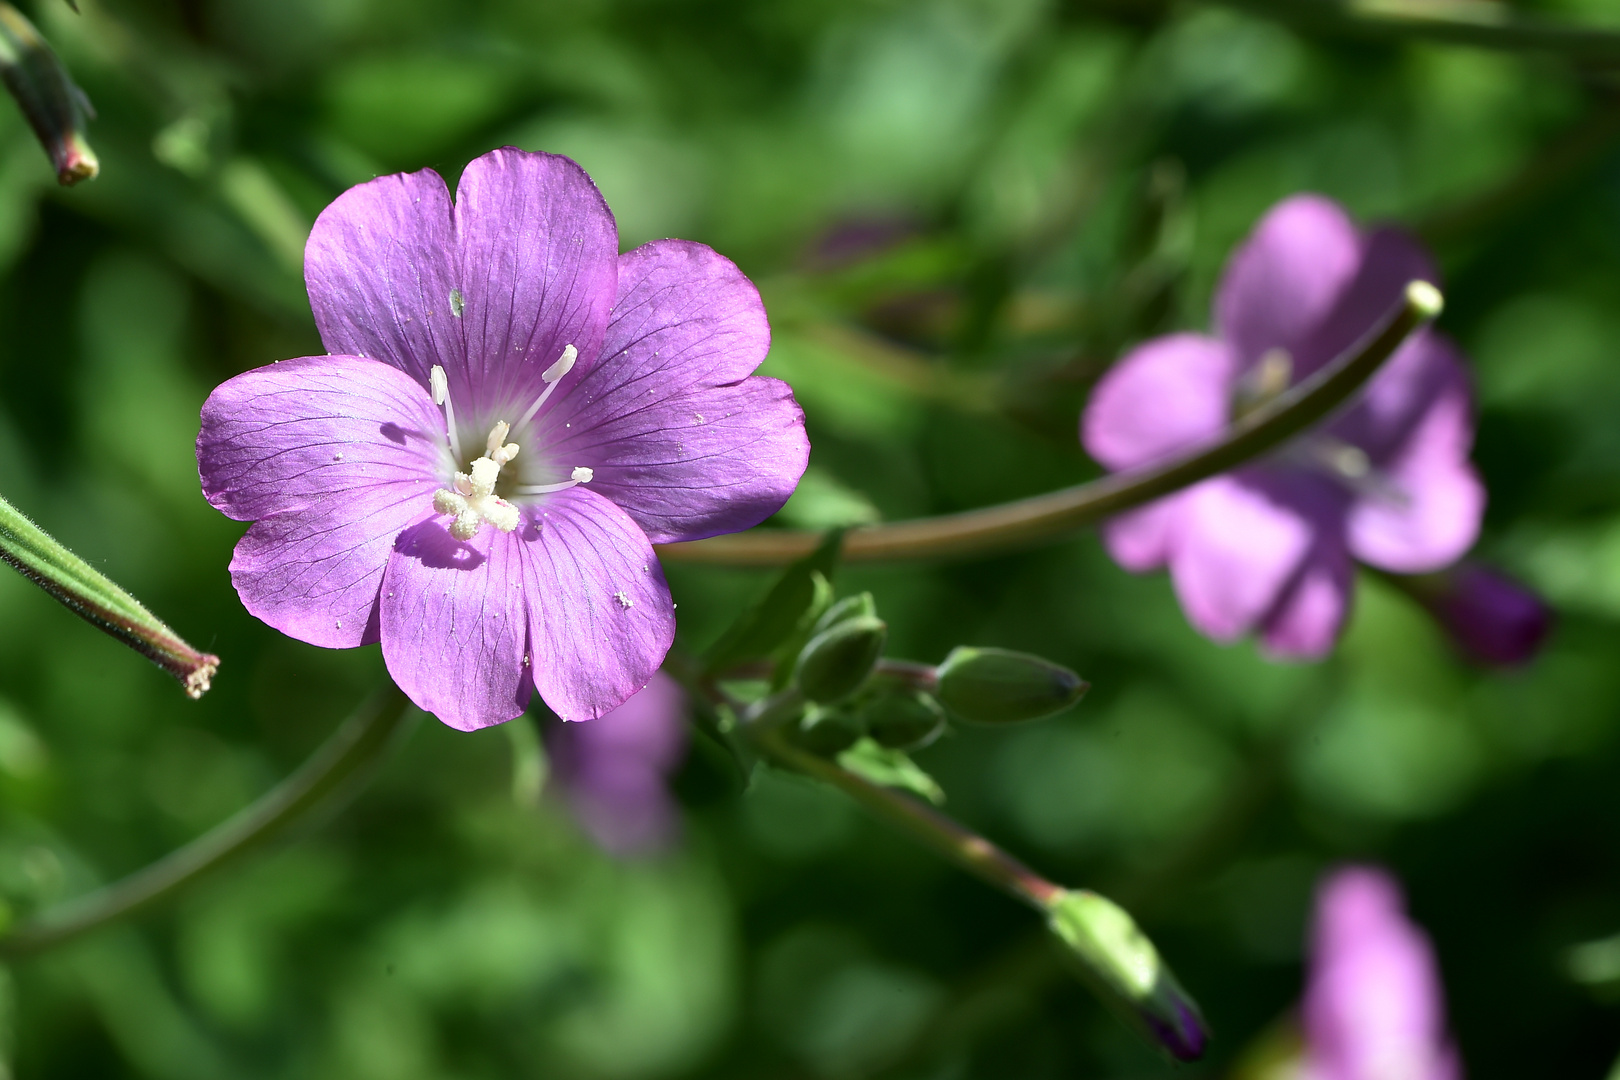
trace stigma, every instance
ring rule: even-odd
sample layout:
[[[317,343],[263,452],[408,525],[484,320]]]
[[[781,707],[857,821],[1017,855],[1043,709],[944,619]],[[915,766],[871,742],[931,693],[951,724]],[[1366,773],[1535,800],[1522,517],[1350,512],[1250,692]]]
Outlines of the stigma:
[[[501,532],[514,532],[521,520],[520,508],[493,493],[502,467],[516,457],[520,448],[516,443],[505,442],[510,426],[502,420],[494,425],[486,439],[486,454],[472,461],[468,472],[456,472],[452,487],[435,491],[433,503],[436,512],[454,516],[449,529],[452,536],[461,541],[471,540],[486,521]]]
[[[456,472],[451,485],[434,492],[433,505],[436,512],[453,518],[448,530],[456,540],[467,541],[476,536],[486,522],[501,532],[513,533],[521,522],[521,507],[494,493],[503,468],[519,455],[520,445],[506,440],[513,426],[501,420],[489,430],[483,455],[473,460],[465,472]],[[435,404],[444,410],[452,455],[459,460],[461,453],[445,369],[435,364],[430,373],[430,390]],[[545,495],[593,481],[593,469],[580,465],[571,469],[568,480],[559,483],[516,485],[509,492],[521,498]],[[547,389],[519,423],[526,423],[563,375],[572,367],[576,352],[570,344],[561,358],[542,374]]]

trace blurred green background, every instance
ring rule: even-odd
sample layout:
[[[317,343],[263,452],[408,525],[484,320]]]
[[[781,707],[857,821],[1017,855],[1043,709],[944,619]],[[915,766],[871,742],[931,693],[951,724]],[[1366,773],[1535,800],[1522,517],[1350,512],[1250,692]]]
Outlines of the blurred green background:
[[[222,820],[288,773],[384,675],[376,648],[330,653],[280,637],[242,611],[225,570],[240,529],[202,501],[192,452],[201,401],[225,377],[281,357],[320,352],[299,274],[308,224],[338,191],[383,172],[434,166],[452,183],[468,159],[503,143],[573,155],[603,187],[628,246],[670,234],[712,243],[760,282],[775,326],[768,372],[791,380],[809,416],[813,463],[782,520],[801,527],[900,518],[994,503],[1095,475],[1074,437],[1086,389],[1129,342],[1174,326],[1202,327],[1219,265],[1266,206],[1304,188],[1422,231],[1446,267],[1449,306],[1442,322],[1474,361],[1481,414],[1477,456],[1492,493],[1481,556],[1535,584],[1561,611],[1549,648],[1527,670],[1495,675],[1469,666],[1410,598],[1365,578],[1343,647],[1325,663],[1284,667],[1202,640],[1184,623],[1164,578],[1124,575],[1089,536],[1012,558],[843,571],[840,588],[875,592],[896,655],[935,662],[959,642],[1030,649],[1078,669],[1096,688],[1069,716],[1009,733],[963,732],[920,754],[960,816],[1058,880],[1106,890],[1136,911],[1214,1024],[1212,1057],[1182,1076],[1227,1076],[1279,1030],[1301,989],[1303,932],[1315,875],[1343,858],[1382,860],[1400,873],[1440,953],[1454,1029],[1471,1077],[1602,1077],[1620,1049],[1620,963],[1569,965],[1570,948],[1620,930],[1620,99],[1613,74],[1542,55],[1309,31],[1226,7],[1125,0],[80,0],[25,6],[94,100],[102,178],[63,192],[12,106],[0,108],[0,491],[225,663],[202,702],[8,572],[0,574],[0,903],[10,919],[133,870]],[[463,735],[425,719],[353,807],[154,914],[13,967],[0,989],[6,1065],[20,1077],[260,1078],[1149,1077],[1170,1071],[1058,967],[1033,916],[862,817],[844,798],[788,776],[764,775],[745,793],[722,755],[700,741],[679,778],[686,839],[670,856],[619,864],[594,851],[555,804],[513,800],[513,742],[501,728]],[[671,566],[683,648],[701,648],[766,584],[765,573]],[[1543,14],[1601,20],[1607,4],[1564,1]]]

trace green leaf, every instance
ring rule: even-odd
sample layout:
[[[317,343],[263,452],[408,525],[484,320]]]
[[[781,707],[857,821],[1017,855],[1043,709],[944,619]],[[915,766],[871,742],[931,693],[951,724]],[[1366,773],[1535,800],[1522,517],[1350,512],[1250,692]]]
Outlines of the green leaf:
[[[934,779],[919,767],[902,751],[884,748],[869,737],[862,737],[849,749],[838,755],[837,762],[844,769],[878,785],[911,791],[936,805],[941,805],[945,800],[944,791]]]
[[[785,651],[790,658],[796,656],[815,621],[832,600],[832,591],[828,580],[836,567],[841,549],[842,530],[832,530],[812,554],[789,565],[764,598],[742,614],[707,652],[704,659],[704,674],[716,675],[745,662],[773,657]]]

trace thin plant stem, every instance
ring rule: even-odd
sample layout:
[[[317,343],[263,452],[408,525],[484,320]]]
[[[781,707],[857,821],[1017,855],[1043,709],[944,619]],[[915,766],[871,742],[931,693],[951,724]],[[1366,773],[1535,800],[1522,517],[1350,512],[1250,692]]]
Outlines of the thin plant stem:
[[[1411,282],[1398,303],[1356,345],[1305,380],[1234,422],[1218,442],[1169,461],[1116,473],[1074,487],[967,512],[850,530],[843,539],[842,557],[849,561],[879,561],[983,556],[1055,539],[1233,468],[1272,450],[1341,407],[1412,333],[1438,316],[1442,300],[1437,290],[1425,282]],[[658,546],[662,560],[757,566],[782,565],[809,554],[822,539],[822,533],[806,530],[753,529],[747,532]]]
[[[1066,890],[1044,879],[1016,858],[942,813],[901,792],[872,783],[823,758],[789,745],[774,732],[760,732],[754,742],[766,755],[793,770],[819,779],[845,792],[875,816],[906,833],[940,855],[1045,915],[1053,903]]]
[[[368,777],[370,767],[380,761],[398,731],[414,711],[402,693],[391,684],[368,699],[302,766],[254,803],[199,838],[129,876],[82,897],[65,901],[22,923],[0,937],[0,959],[10,960],[38,953],[145,910],[169,898],[213,870],[255,848],[334,795],[352,793]]]
[[[1417,39],[1500,50],[1543,53],[1590,66],[1612,67],[1620,65],[1620,30],[1520,14],[1498,0],[1224,0],[1228,5],[1288,23],[1306,31],[1377,40],[1402,40]]]

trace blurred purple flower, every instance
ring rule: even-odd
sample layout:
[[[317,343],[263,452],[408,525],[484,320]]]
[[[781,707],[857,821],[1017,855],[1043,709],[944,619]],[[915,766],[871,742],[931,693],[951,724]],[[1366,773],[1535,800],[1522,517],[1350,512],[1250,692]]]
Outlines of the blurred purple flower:
[[[620,256],[615,221],[587,174],[567,158],[506,148],[469,163],[454,201],[433,170],[383,177],[347,191],[320,215],[306,247],[306,278],[315,320],[330,355],[289,360],[239,375],[217,388],[204,405],[197,452],[204,493],[227,516],[255,522],[235,549],[232,580],[249,612],[294,638],[330,648],[380,642],[389,673],[416,703],[458,729],[475,729],[520,715],[534,690],[567,721],[600,718],[648,683],[673,640],[674,608],[652,545],[749,528],[778,509],[793,489],[809,455],[802,414],[785,383],[750,375],[766,355],[770,331],[757,291],[732,263],[701,244],[663,239]]]
[[[561,723],[551,726],[546,733],[554,783],[579,824],[598,845],[613,855],[630,856],[655,853],[671,846],[679,831],[678,807],[667,790],[667,778],[682,762],[687,748],[684,695],[676,681],[658,671],[647,686],[611,712],[588,724]]]
[[[1308,1080],[1459,1080],[1462,1074],[1460,1060],[1445,1033],[1443,995],[1432,947],[1425,933],[1406,918],[1399,886],[1386,872],[1368,867],[1351,867],[1334,872],[1318,889],[1309,977],[1303,1011],[1306,1047],[1303,1075]]]
[[[1451,343],[1425,329],[1400,348],[1349,409],[1268,457],[1115,518],[1104,527],[1104,541],[1117,562],[1136,573],[1168,564],[1178,599],[1195,628],[1221,642],[1257,631],[1267,652],[1279,657],[1315,657],[1329,651],[1347,615],[1353,575],[1352,558],[1397,573],[1428,572],[1452,563],[1470,547],[1478,532],[1485,492],[1467,460],[1474,432],[1468,377]],[[1216,336],[1182,333],[1153,339],[1132,350],[1097,385],[1081,420],[1082,442],[1109,469],[1129,469],[1216,440],[1234,417],[1314,372],[1351,346],[1397,303],[1408,280],[1438,280],[1433,265],[1413,240],[1391,229],[1362,234],[1335,202],[1303,194],[1274,206],[1228,262],[1214,301]]]
[[[1476,563],[1465,562],[1446,571],[1413,581],[1411,589],[1447,630],[1460,650],[1476,661],[1489,666],[1510,667],[1526,663],[1536,655],[1552,625],[1552,612],[1536,594],[1500,573]]]

